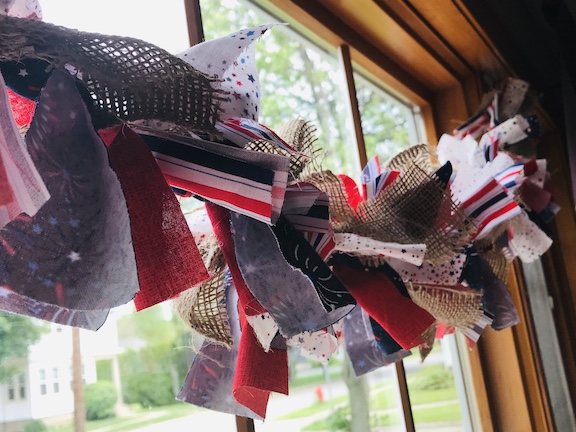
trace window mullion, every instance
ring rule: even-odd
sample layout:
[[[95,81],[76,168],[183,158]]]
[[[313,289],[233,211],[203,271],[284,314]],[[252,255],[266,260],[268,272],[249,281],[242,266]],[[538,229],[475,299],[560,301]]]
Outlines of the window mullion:
[[[402,413],[404,420],[405,427],[407,432],[415,432],[415,428],[408,388],[405,371],[404,364],[402,360],[395,362],[396,374],[402,408]]]
[[[352,118],[357,148],[357,152],[360,162],[360,169],[367,165],[367,155],[361,121],[361,115],[359,110],[353,73],[353,68],[350,53],[349,45],[341,45],[339,48],[339,53],[342,66],[345,75],[345,79],[348,97],[347,99]]]
[[[184,0],[185,11],[186,15],[187,24],[190,46],[193,46],[204,41],[204,34],[202,22],[201,9],[200,4],[200,0]]]

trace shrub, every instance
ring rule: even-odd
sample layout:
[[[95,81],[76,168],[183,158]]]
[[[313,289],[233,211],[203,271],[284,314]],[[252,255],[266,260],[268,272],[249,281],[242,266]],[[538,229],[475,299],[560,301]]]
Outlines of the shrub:
[[[103,419],[116,416],[115,415],[114,407],[117,401],[118,396],[115,388],[112,383],[105,381],[100,381],[86,385],[84,388],[84,393],[86,409],[86,420],[96,420]]]
[[[38,420],[32,420],[28,422],[27,422],[24,427],[24,432],[46,432],[48,429],[44,423],[42,421]]]
[[[450,370],[442,368],[432,367],[421,370],[421,375],[414,381],[413,388],[417,390],[438,390],[454,387],[454,377]]]
[[[351,424],[350,413],[348,407],[342,407],[335,410],[328,418],[328,426],[330,431],[335,432],[346,432],[351,431]]]
[[[126,377],[124,380],[125,385],[123,390],[125,402],[129,404],[133,403],[137,403],[146,408],[170,405],[175,403],[175,396],[173,392],[171,375],[167,373],[140,373]]]

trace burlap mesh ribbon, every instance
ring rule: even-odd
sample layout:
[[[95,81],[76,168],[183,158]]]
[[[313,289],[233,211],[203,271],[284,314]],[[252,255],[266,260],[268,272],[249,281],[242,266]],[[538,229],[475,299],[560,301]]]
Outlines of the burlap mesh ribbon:
[[[410,147],[393,157],[385,163],[386,168],[392,170],[406,171],[410,166],[414,164],[418,165],[421,169],[427,173],[430,173],[434,171],[434,167],[432,166],[431,157],[435,157],[435,153],[434,148],[424,144],[419,144]]]
[[[373,199],[361,202],[354,210],[349,204],[344,187],[338,178],[328,170],[307,176],[303,180],[311,183],[328,194],[330,199],[330,217],[335,232],[350,232],[381,241],[405,244],[416,244],[425,243],[427,247],[425,259],[432,263],[439,264],[449,260],[469,242],[470,235],[475,228],[452,200],[449,194],[434,175],[429,175],[415,163],[412,163],[396,181]]]
[[[212,277],[206,282],[197,287],[186,291],[173,301],[173,307],[183,321],[198,333],[215,342],[231,348],[233,342],[224,300],[226,277],[226,263],[214,235],[208,235],[199,247],[200,252]]]
[[[416,304],[427,311],[439,321],[449,326],[453,326],[459,328],[471,328],[483,316],[482,299],[482,291],[473,290],[462,287],[458,289],[440,286],[407,284],[407,288],[411,298]]]
[[[305,168],[314,161],[320,151],[316,146],[315,127],[310,123],[303,120],[290,120],[279,127],[276,131],[277,135],[281,137],[285,142],[289,144],[296,150],[303,154],[290,153],[264,140],[257,140],[248,144],[246,148],[252,150],[271,153],[290,157],[290,167],[288,179],[289,182],[298,181]]]
[[[77,70],[76,78],[84,84],[92,96],[94,107],[93,119],[99,128],[115,124],[115,117],[124,120],[154,119],[172,122],[194,130],[214,132],[214,125],[218,117],[218,104],[223,92],[212,86],[213,80],[199,72],[187,63],[155,45],[133,38],[103,35],[77,31],[33,20],[15,18],[0,15],[0,61],[19,61],[26,58],[45,60],[51,68]]]
[[[512,262],[503,254],[501,250],[494,249],[482,252],[482,256],[485,258],[492,269],[494,273],[502,282],[506,282],[508,275]]]

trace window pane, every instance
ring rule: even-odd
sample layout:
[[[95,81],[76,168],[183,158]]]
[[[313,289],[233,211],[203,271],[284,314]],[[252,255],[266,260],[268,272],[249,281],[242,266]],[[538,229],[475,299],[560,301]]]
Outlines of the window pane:
[[[46,379],[45,370],[46,369],[40,369],[39,372],[39,376],[40,380],[44,380]]]
[[[356,73],[355,80],[358,102],[362,120],[362,124],[368,160],[377,154],[382,163],[402,150],[412,145],[418,144],[417,125],[412,110],[407,106],[394,98]]]
[[[404,361],[413,415],[417,430],[437,430],[464,431],[458,391],[454,377],[453,369],[455,365],[452,359],[452,353],[446,339],[436,341],[432,351],[423,363],[419,361],[419,355],[417,350],[412,351],[414,355]]]
[[[317,129],[318,144],[326,154],[321,164],[337,173],[355,174],[360,171],[353,141],[351,137],[347,103],[345,98],[343,77],[337,59],[336,52],[328,53],[316,47],[285,26],[278,26],[266,34],[256,45],[258,70],[262,93],[260,122],[273,129],[289,120],[300,118],[311,122]],[[202,0],[201,4],[205,35],[207,40],[226,35],[239,29],[277,20],[261,13],[253,4],[232,0],[223,2],[218,0]]]
[[[40,394],[42,395],[46,395],[47,393],[47,388],[46,384],[41,384],[40,387]]]
[[[20,399],[25,399],[26,397],[26,383],[25,376],[24,374],[20,374],[18,379],[19,391]]]

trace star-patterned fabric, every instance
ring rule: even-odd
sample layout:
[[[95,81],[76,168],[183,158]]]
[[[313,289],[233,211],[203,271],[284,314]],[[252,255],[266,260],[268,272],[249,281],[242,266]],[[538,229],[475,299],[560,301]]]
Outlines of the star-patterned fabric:
[[[230,117],[241,117],[258,122],[261,94],[255,59],[255,50],[254,43],[268,30],[276,24],[265,24],[256,27],[244,29],[224,37],[196,45],[177,55],[202,72],[210,76],[222,79],[221,89],[227,91],[229,95],[220,107],[222,111],[222,118],[226,119]]]
[[[50,198],[33,217],[23,213],[7,224],[0,233],[0,282],[8,289],[35,300],[71,309],[100,310],[124,304],[132,299],[139,289],[127,207],[118,179],[109,166],[105,146],[92,128],[87,110],[77,91],[73,78],[62,72],[54,72],[42,92],[36,114],[26,138],[26,143],[32,159],[50,194]]]

